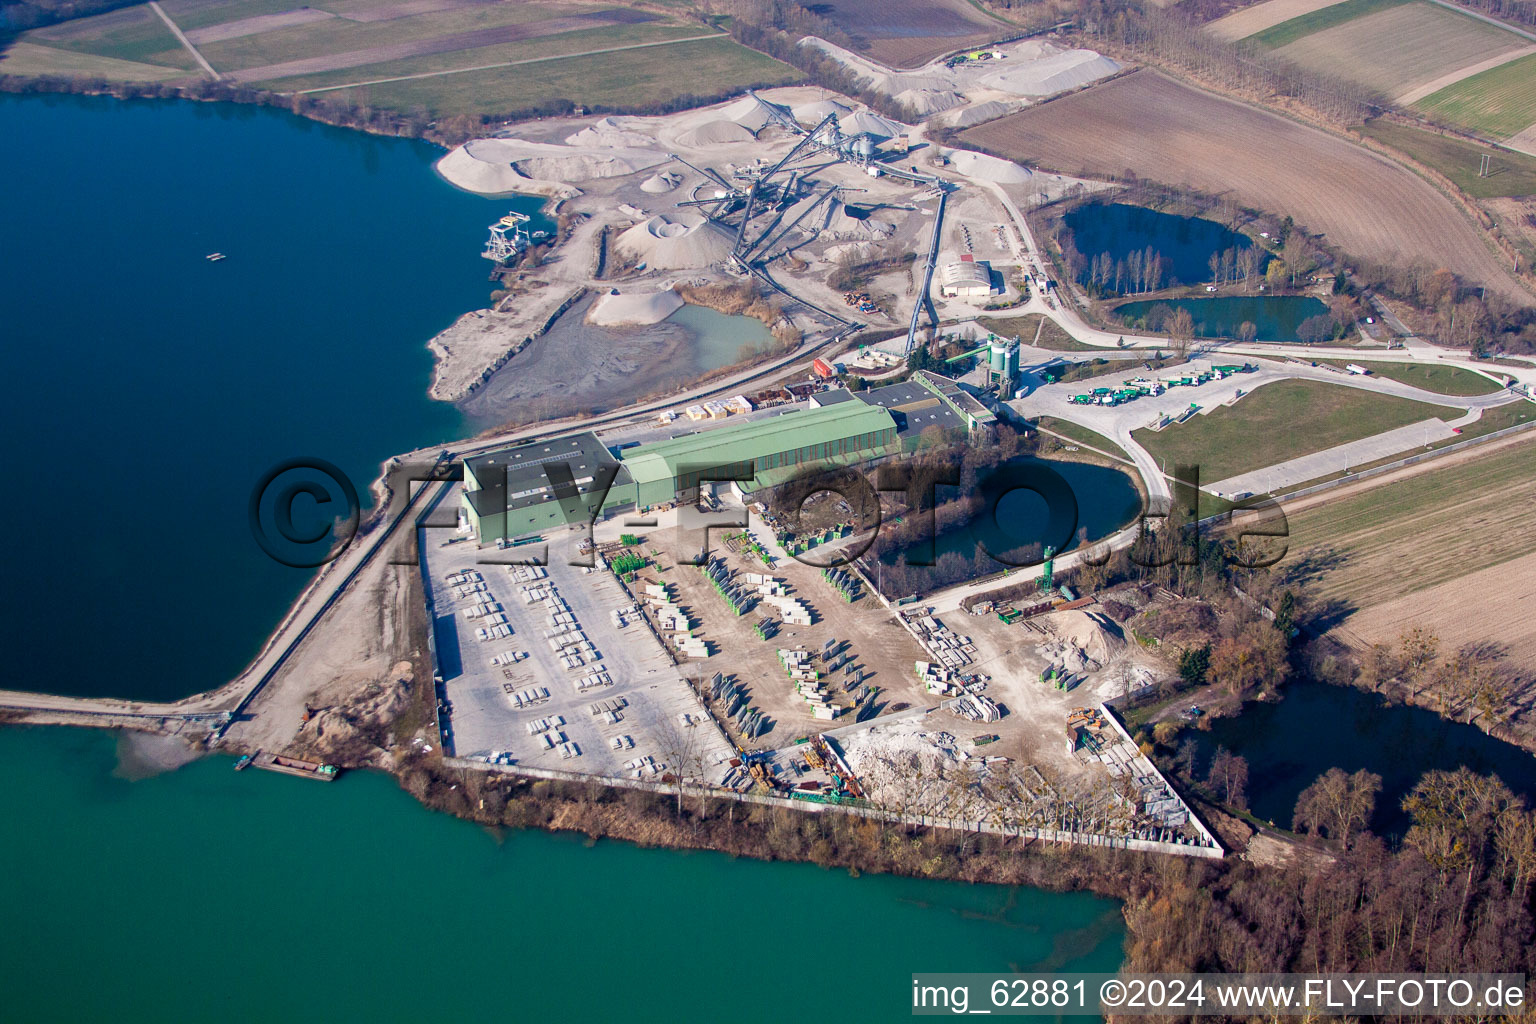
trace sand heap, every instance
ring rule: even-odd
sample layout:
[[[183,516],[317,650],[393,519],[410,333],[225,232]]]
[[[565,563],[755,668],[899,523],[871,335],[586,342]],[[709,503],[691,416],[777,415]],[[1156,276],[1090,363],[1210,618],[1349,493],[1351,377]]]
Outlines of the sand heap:
[[[568,153],[553,153],[537,155],[514,161],[513,165],[516,170],[530,178],[557,181],[577,181],[626,176],[646,169],[669,159],[668,154],[652,151],[632,149],[607,152],[596,150],[574,150]]]
[[[638,292],[620,293],[616,288],[598,297],[589,310],[586,319],[593,324],[600,326],[645,325],[658,323],[666,319],[684,305],[682,298],[670,287],[657,292],[647,293]]]
[[[965,98],[953,90],[919,89],[909,88],[897,94],[894,98],[915,116],[924,118],[952,108],[965,102]]]
[[[722,111],[722,116],[754,133],[759,132],[766,126],[775,122],[775,114],[789,115],[788,109],[749,95],[733,103]]]
[[[564,183],[633,174],[667,161],[668,154],[655,150],[626,146],[603,148],[529,142],[513,138],[475,139],[452,151],[438,162],[438,171],[453,184],[471,191],[494,194],[526,189],[531,179],[547,183]]]
[[[962,128],[977,125],[1004,116],[1016,108],[1000,101],[993,100],[981,103],[961,111],[954,115],[949,123],[956,127]]]
[[[682,176],[672,172],[660,172],[646,179],[640,186],[641,190],[651,194],[662,194],[673,190],[683,181]]]
[[[564,141],[568,145],[576,147],[603,148],[646,148],[655,146],[655,140],[645,134],[625,129],[613,117],[604,117],[567,137]]]
[[[1108,620],[1080,609],[1050,613],[1050,624],[1054,630],[1053,638],[1039,645],[1038,650],[1044,656],[1074,673],[1082,672],[1091,673],[1108,664],[1126,645],[1125,638],[1105,625]]]
[[[697,126],[681,134],[677,140],[681,145],[698,148],[734,144],[753,141],[755,137],[746,127],[734,121],[721,119],[715,119]]]
[[[960,173],[979,180],[1006,184],[1028,182],[1032,176],[1032,172],[1016,163],[986,154],[965,150],[949,150],[944,153]]]
[[[792,112],[795,120],[808,127],[813,127],[830,115],[836,114],[840,119],[852,112],[852,108],[828,99],[795,106]]]
[[[1044,96],[1081,87],[1119,72],[1122,68],[1115,61],[1092,50],[1082,49],[1064,50],[1043,43],[1041,59],[1010,63],[982,79],[984,85],[998,91],[1025,96]],[[1046,54],[1045,49],[1055,51]]]
[[[688,210],[658,215],[631,227],[619,235],[615,243],[618,250],[656,269],[694,269],[706,267],[724,261],[732,250],[735,241],[724,229],[697,213]]]
[[[844,203],[834,200],[825,205],[825,216],[821,223],[821,235],[839,240],[873,241],[891,236],[895,229],[894,224],[876,219],[864,211],[855,209],[852,213]]]
[[[839,125],[845,135],[864,133],[883,139],[892,139],[906,132],[907,128],[899,123],[870,112],[862,110],[839,119]]]

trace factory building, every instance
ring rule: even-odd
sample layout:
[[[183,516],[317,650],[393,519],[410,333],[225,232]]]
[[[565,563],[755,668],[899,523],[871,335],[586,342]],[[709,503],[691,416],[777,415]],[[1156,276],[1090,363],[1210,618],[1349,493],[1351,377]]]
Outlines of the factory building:
[[[465,460],[461,506],[474,533],[482,545],[581,522],[612,513],[633,502],[633,491],[619,462],[591,431],[555,439],[534,441]]]
[[[940,268],[939,279],[941,297],[986,297],[993,294],[990,266],[986,263],[967,256],[958,261],[949,263]]]
[[[856,402],[842,402],[828,406],[800,410],[765,419],[744,422],[636,447],[624,452],[623,466],[633,480],[634,503],[642,509],[669,502],[679,495],[693,494],[702,477],[730,475],[744,477],[736,485],[743,494],[784,482],[809,465],[854,465],[898,453],[897,427],[888,411]]]
[[[622,450],[619,458],[591,432],[523,444],[466,460],[462,505],[466,519],[482,546],[639,509],[643,510],[695,495],[701,480],[740,477],[733,486],[745,494],[786,481],[809,466],[853,466],[899,453],[898,426],[889,411],[855,401],[845,401],[753,421],[744,421]]]
[[[907,381],[858,393],[851,397],[862,403],[880,407],[889,411],[897,424],[902,450],[909,452],[918,449],[923,431],[935,427],[956,431],[977,439],[987,436],[996,423],[996,416],[975,397],[953,381],[929,371],[917,371]]]

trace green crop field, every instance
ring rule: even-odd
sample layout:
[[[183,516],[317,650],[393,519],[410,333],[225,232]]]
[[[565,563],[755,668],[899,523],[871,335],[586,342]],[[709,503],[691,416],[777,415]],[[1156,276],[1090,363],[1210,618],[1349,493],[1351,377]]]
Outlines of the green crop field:
[[[1525,540],[1536,525],[1536,502],[1532,501],[1532,481],[1536,468],[1536,445],[1526,442],[1286,515],[1292,554],[1282,565],[1296,571],[1323,571],[1315,595],[1342,599],[1363,608],[1529,553]]]
[[[97,77],[122,81],[152,81],[186,77],[188,72],[186,68],[117,59],[88,53],[45,46],[19,41],[11,46],[0,59],[0,74],[17,75],[60,75],[74,77]]]
[[[304,6],[292,0],[162,0],[160,6],[184,32],[263,15],[285,13]],[[337,9],[331,4],[311,5],[333,12]]]
[[[162,21],[147,6],[137,6],[83,19],[66,22],[24,34],[22,40],[43,47],[141,64],[155,65],[197,73],[197,65]],[[69,57],[60,57],[61,67],[68,69],[72,61]],[[42,73],[70,74],[69,69]],[[34,54],[34,61],[44,55]]]
[[[1232,406],[1220,408],[1159,431],[1139,430],[1132,436],[1172,472],[1175,465],[1198,465],[1202,481],[1216,481],[1435,417],[1448,421],[1463,416],[1463,410],[1378,394],[1345,386],[1307,380],[1282,380],[1258,388]]]
[[[1414,364],[1372,362],[1367,365],[1373,375],[1393,380],[1440,394],[1459,397],[1489,394],[1503,389],[1501,385],[1473,371],[1457,367]],[[1346,363],[1336,360],[1318,360],[1342,368]]]
[[[1337,26],[1357,18],[1401,5],[1409,0],[1346,0],[1340,3],[1316,10],[1273,26],[1246,38],[1259,45],[1273,50],[1285,46],[1313,33]]]
[[[565,16],[567,12],[558,5],[497,3],[359,23],[342,17],[281,27],[258,33],[201,45],[199,49],[220,73],[371,49],[419,42],[439,37],[532,23]],[[561,36],[549,36],[529,41],[536,43]]]
[[[1467,194],[1476,198],[1520,197],[1536,194],[1536,158],[1513,152],[1376,119],[1359,129],[1365,135],[1397,150],[1445,175]],[[1486,154],[1493,156],[1492,170],[1488,177],[1479,177],[1477,173],[1481,157]]]
[[[722,95],[756,84],[770,85],[787,84],[800,79],[798,70],[723,38],[580,57],[572,57],[538,64],[524,75],[516,68],[494,69],[388,83],[327,93],[351,102],[398,109],[421,107],[436,117],[452,114],[493,115],[523,109],[542,101],[565,99],[582,104],[620,108],[664,101],[684,95]]]
[[[1415,103],[1415,108],[1432,117],[1501,138],[1510,138],[1536,123],[1536,53],[1459,81]]]
[[[707,33],[698,27],[643,24],[614,26],[544,38],[396,60],[310,75],[284,77],[267,83],[272,88],[287,92],[327,89],[390,78],[460,71],[494,65],[572,56],[618,47],[696,37]],[[520,73],[528,75],[542,74],[547,68],[542,65]],[[514,67],[503,72],[508,75],[520,74]]]
[[[1411,100],[1431,84],[1497,57],[1510,57],[1527,47],[1530,41],[1470,16],[1427,2],[1410,2],[1371,13],[1307,36],[1277,49],[1279,55],[1301,66],[1321,73],[1345,76],[1388,98],[1407,95]]]

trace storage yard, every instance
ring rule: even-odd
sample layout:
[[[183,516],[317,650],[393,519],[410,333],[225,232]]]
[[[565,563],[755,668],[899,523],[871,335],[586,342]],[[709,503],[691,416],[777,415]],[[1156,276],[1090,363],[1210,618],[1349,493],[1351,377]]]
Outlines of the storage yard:
[[[529,566],[483,563],[488,556],[472,543],[423,542],[423,571],[430,592],[447,730],[445,740],[459,756],[500,764],[520,764],[610,777],[655,778],[668,771],[720,782],[731,751],[663,646],[653,637],[635,603],[611,574],[569,566],[556,549],[547,566]]]
[[[849,531],[834,525],[792,539],[762,506],[744,507],[733,495],[764,480],[704,489],[698,503],[671,500],[694,485],[688,471],[652,472],[676,445],[668,440],[629,445],[625,431],[520,446],[469,461],[470,499],[449,495],[442,504],[464,503],[458,531],[423,537],[423,566],[433,618],[443,740],[451,755],[492,770],[557,772],[644,783],[696,782],[817,802],[849,802],[891,814],[983,821],[982,827],[1080,842],[1135,843],[1211,856],[1218,848],[1101,705],[1156,684],[1165,669],[1131,643],[1091,598],[1047,589],[1023,606],[978,604],[970,614],[888,606],[860,577],[807,543],[820,540],[834,553]],[[551,458],[581,459],[577,475],[602,473],[604,444],[617,453],[618,497],[560,502],[572,513],[522,543],[502,537],[521,503],[550,507],[534,477]],[[677,440],[734,464],[784,445],[783,428],[770,419],[715,426]],[[780,418],[853,425],[891,417],[881,405],[847,398],[819,408],[814,394],[806,409]],[[581,539],[579,507],[604,508],[588,547]],[[547,565],[508,565],[545,545]],[[889,457],[894,445],[860,452],[862,460]],[[505,492],[488,486],[494,470],[507,472]],[[849,521],[853,508],[829,509],[825,519]],[[567,565],[573,552],[591,557],[591,568]],[[709,520],[708,555],[695,566]]]

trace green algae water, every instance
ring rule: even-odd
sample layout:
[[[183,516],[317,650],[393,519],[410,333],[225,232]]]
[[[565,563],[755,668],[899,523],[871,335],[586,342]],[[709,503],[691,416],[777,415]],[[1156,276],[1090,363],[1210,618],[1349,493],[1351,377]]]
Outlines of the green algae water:
[[[0,375],[8,385],[0,425],[14,455],[9,499],[0,504],[10,585],[0,590],[0,635],[16,659],[5,686],[78,695],[171,700],[220,685],[242,669],[312,573],[271,562],[253,540],[245,507],[258,478],[283,459],[315,455],[341,467],[365,496],[383,458],[461,435],[463,423],[453,406],[429,400],[429,337],[489,298],[488,265],[479,255],[490,222],[514,207],[536,212],[537,198],[487,199],[455,190],[434,173],[435,147],[322,126],[273,109],[166,101],[121,102],[102,97],[0,95],[0,309],[5,310]]]
[[[1123,926],[1116,902],[1092,896],[844,873],[819,867],[658,850],[528,831],[495,836],[472,824],[427,811],[386,776],[355,772],[330,785],[256,771],[235,774],[227,757],[211,758],[135,782],[114,776],[116,738],[100,731],[0,729],[0,814],[9,837],[0,846],[0,871],[10,882],[0,920],[0,985],[7,1020],[223,1021],[323,1020],[331,1024],[382,1020],[659,1021],[892,1020],[908,1016],[912,971],[1116,970],[1122,961]]]

